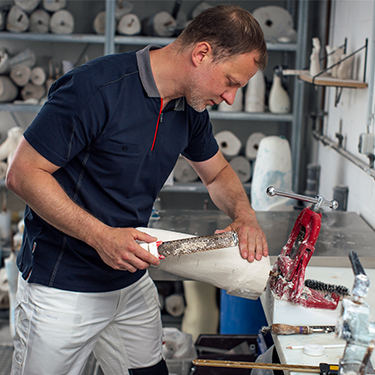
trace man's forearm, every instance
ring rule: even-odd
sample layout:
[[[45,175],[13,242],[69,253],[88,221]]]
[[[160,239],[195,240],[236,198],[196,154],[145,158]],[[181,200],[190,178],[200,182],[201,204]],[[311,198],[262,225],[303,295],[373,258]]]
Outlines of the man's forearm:
[[[211,198],[216,206],[233,220],[235,220],[243,216],[255,215],[255,213],[251,206],[249,199],[243,186],[237,175],[229,165],[220,172],[220,173],[211,183],[207,185],[207,188]]]

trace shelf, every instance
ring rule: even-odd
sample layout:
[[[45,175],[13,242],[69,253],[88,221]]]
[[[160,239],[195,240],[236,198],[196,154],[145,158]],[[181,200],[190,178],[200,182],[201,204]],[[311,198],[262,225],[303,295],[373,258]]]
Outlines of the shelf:
[[[0,39],[5,40],[29,41],[44,42],[58,42],[81,43],[92,43],[105,44],[105,35],[87,34],[59,34],[45,33],[47,34],[31,33],[27,32],[23,33],[0,32]]]
[[[294,119],[292,114],[286,114],[260,113],[234,112],[222,112],[214,110],[208,112],[211,119],[221,120],[242,121],[263,121],[286,122],[290,122]],[[19,103],[15,104],[9,103],[0,103],[0,111],[19,112],[23,112],[37,113],[41,109],[42,105],[36,104],[23,104]]]
[[[37,113],[41,109],[42,105],[38,104],[26,104],[28,103],[22,104],[2,103],[0,105],[0,111],[9,112],[18,112],[23,113],[27,112],[32,113]]]
[[[105,44],[105,35],[89,34],[59,34],[47,33],[43,34],[26,32],[22,33],[19,33],[4,31],[0,32],[0,39],[7,40],[27,41],[46,42],[84,43],[92,43]],[[141,46],[150,44],[163,45],[167,45],[174,41],[174,38],[145,36],[128,36],[114,35],[114,44],[119,45],[137,45]],[[296,51],[297,47],[295,43],[267,43],[267,49],[270,51]]]
[[[203,183],[198,181],[197,182],[185,183],[181,183],[175,182],[174,185],[166,185],[162,188],[162,192],[182,193],[208,193],[207,189]],[[243,185],[247,194],[250,194],[251,185],[252,184],[248,183],[243,184]]]
[[[234,121],[238,120],[247,121],[245,120],[252,121],[264,121],[285,122],[289,122],[293,121],[293,114],[289,113],[285,114],[279,114],[267,112],[262,112],[264,113],[258,112],[224,112],[213,110],[209,112],[211,119],[226,120],[230,120]]]
[[[308,72],[301,74],[300,73],[299,78],[303,81],[319,86],[339,87],[346,88],[355,88],[360,89],[367,88],[368,84],[365,82],[354,80],[348,80],[350,79],[342,80],[332,77],[328,75],[323,75],[316,77],[311,76]]]

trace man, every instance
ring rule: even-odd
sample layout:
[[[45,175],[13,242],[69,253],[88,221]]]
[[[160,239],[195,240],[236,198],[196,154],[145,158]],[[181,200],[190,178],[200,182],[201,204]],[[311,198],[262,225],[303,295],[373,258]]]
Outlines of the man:
[[[262,30],[250,13],[236,6],[213,7],[194,19],[176,41],[163,48],[149,46],[140,51],[101,57],[73,70],[54,83],[49,93],[49,99],[25,133],[14,156],[8,172],[6,185],[26,202],[24,241],[17,262],[22,275],[19,282],[15,347],[12,374],[80,374],[92,349],[106,374],[168,374],[161,352],[161,326],[156,289],[145,270],[151,265],[158,265],[160,261],[140,247],[136,241],[153,242],[154,238],[133,228],[147,225],[153,203],[181,153],[188,159],[206,186],[215,204],[233,219],[232,224],[221,231],[235,230],[239,235],[241,256],[251,262],[268,254],[266,240],[239,180],[220,152],[213,136],[206,107],[225,101],[232,105],[237,90],[245,86],[252,76],[266,65],[267,53]]]

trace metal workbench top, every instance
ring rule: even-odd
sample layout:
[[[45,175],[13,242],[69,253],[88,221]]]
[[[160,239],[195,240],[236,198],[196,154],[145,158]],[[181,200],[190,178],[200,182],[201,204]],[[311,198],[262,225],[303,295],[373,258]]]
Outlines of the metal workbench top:
[[[329,211],[322,213],[322,223],[320,233],[315,247],[315,251],[309,263],[310,266],[337,267],[351,267],[348,256],[350,250],[356,251],[366,268],[375,268],[375,232],[359,215],[353,212]],[[217,210],[159,210],[160,219],[151,221],[149,227],[199,235],[212,234],[215,230],[225,228],[231,221],[225,214]],[[286,212],[256,212],[257,219],[267,237],[272,265],[286,243],[300,210]]]

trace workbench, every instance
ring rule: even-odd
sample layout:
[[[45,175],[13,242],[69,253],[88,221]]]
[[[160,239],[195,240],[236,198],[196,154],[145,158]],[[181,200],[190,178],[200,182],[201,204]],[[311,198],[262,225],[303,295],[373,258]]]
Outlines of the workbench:
[[[354,280],[354,276],[348,256],[351,249],[356,251],[367,275],[372,283],[366,301],[369,305],[373,316],[375,315],[375,232],[360,216],[353,212],[340,212],[328,211],[322,213],[322,227],[315,247],[315,251],[306,269],[306,278],[322,281],[326,283],[347,286],[351,291]],[[281,363],[293,364],[316,365],[323,362],[332,363],[337,363],[342,356],[344,348],[333,348],[325,349],[325,355],[316,357],[305,355],[301,349],[287,349],[288,346],[303,346],[307,344],[345,344],[345,341],[336,338],[334,332],[324,334],[296,335],[272,335]],[[159,211],[160,219],[149,222],[150,227],[175,231],[197,235],[213,234],[216,229],[224,229],[231,221],[226,215],[219,211],[175,210]],[[260,225],[267,236],[271,265],[273,265],[286,242],[300,211],[295,210],[288,212],[257,212],[257,218]],[[156,269],[150,269],[151,276],[157,280],[176,280],[178,277]],[[273,323],[272,317],[262,294],[261,300],[269,326]]]

